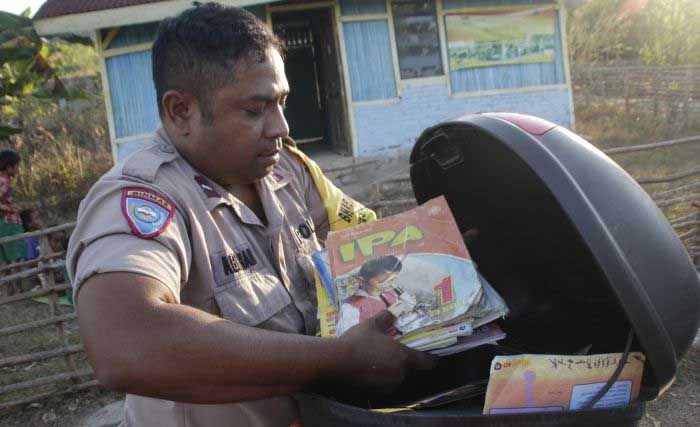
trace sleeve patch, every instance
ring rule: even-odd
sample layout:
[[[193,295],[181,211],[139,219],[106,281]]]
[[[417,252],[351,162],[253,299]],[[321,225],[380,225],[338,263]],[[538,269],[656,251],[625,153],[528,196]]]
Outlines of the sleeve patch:
[[[175,211],[174,204],[166,197],[155,191],[145,188],[123,188],[122,193],[121,206],[123,214],[133,233],[140,238],[149,239],[157,236],[166,230],[171,221]]]

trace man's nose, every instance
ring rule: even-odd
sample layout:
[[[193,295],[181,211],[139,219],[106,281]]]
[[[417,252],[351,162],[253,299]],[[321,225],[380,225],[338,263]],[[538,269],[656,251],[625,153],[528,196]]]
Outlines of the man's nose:
[[[283,106],[278,104],[274,108],[272,113],[269,117],[265,130],[265,136],[269,138],[281,138],[289,136],[289,128],[286,120],[284,116]]]

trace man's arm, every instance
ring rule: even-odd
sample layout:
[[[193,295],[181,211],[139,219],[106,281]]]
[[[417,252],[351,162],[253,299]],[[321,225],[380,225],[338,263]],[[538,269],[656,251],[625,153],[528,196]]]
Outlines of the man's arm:
[[[384,334],[394,318],[387,312],[357,326],[339,339],[327,339],[268,331],[233,323],[191,307],[176,303],[167,287],[151,277],[130,273],[106,273],[92,276],[83,285],[78,295],[77,307],[80,330],[88,355],[99,381],[107,387],[134,394],[195,403],[222,403],[257,399],[286,394],[312,386],[339,382],[352,385],[385,388],[399,383],[410,368],[425,369],[433,366],[434,358],[399,344]]]

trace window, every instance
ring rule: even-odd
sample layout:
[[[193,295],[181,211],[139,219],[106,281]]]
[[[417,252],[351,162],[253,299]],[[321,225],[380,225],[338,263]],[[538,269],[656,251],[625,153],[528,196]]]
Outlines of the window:
[[[349,78],[351,85],[351,98],[353,102],[360,102],[396,99],[398,86],[397,84],[390,35],[389,16],[385,0],[342,0],[340,4],[341,8],[341,18]]]
[[[391,4],[394,22],[394,26],[401,79],[409,79],[442,75],[443,71],[434,0],[392,0]]]

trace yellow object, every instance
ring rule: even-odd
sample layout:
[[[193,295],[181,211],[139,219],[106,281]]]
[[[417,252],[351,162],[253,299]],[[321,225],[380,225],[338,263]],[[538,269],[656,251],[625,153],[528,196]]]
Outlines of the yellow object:
[[[395,408],[390,408],[372,409],[373,412],[384,413],[389,414],[399,412],[412,412],[413,410],[412,408],[408,407],[397,407]]]
[[[288,141],[285,141],[287,148],[303,162],[309,171],[327,210],[330,231],[337,231],[353,227],[376,219],[376,213],[346,195],[324,176],[322,171],[318,165]],[[315,283],[317,295],[320,326],[320,336],[325,337],[336,337],[335,327],[337,316],[337,310],[316,273],[315,275]]]
[[[531,355],[497,356],[492,361],[483,414],[500,414],[550,412],[563,412],[582,409],[605,385],[615,371],[623,355],[619,353],[590,355]],[[631,352],[620,375],[610,389],[593,408],[607,408],[625,406],[635,401],[638,397],[645,360],[644,354],[637,352]]]

